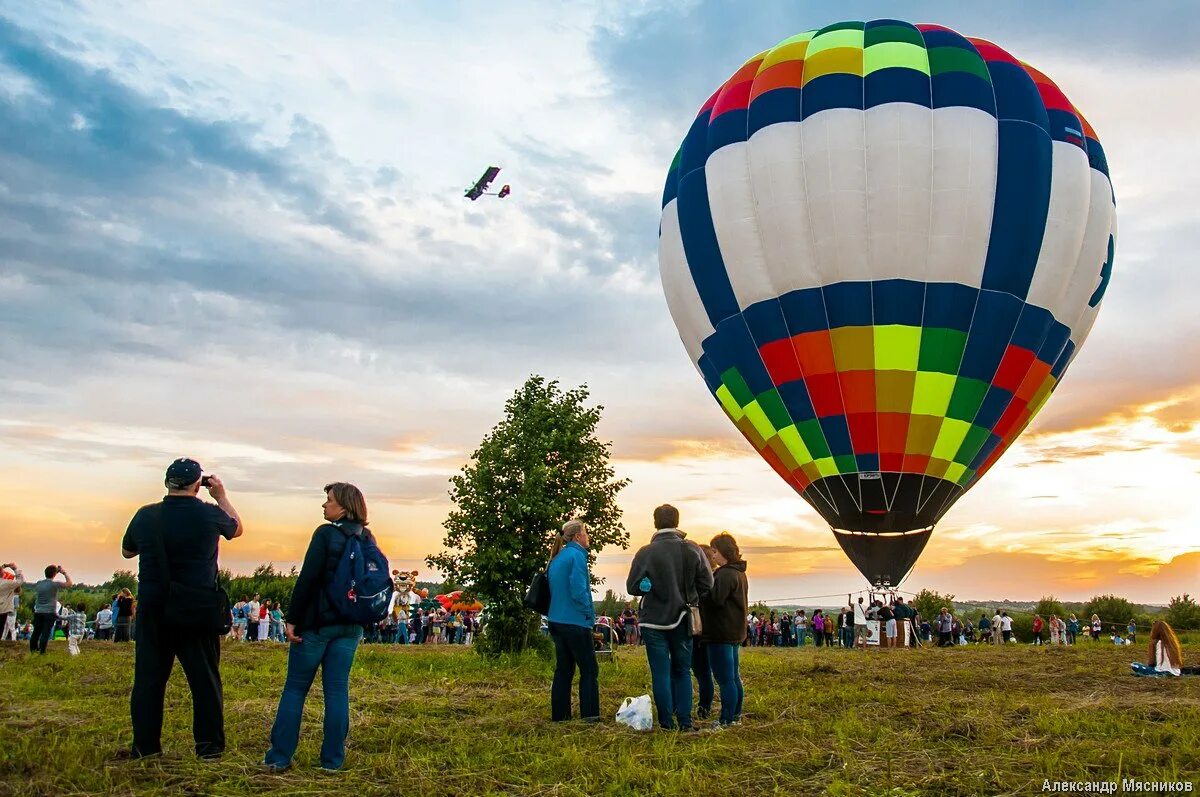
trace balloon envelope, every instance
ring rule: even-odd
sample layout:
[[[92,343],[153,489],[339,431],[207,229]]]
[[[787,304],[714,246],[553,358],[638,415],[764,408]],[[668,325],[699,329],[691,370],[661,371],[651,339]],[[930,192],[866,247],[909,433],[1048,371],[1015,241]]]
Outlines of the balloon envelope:
[[[1033,418],[1059,383],[1092,326],[1111,273],[1116,225],[1114,197],[1100,140],[1083,116],[1050,79],[993,43],[965,37],[945,27],[879,20],[836,24],[792,37],[748,60],[701,108],[667,174],[660,231],[660,269],[668,306],[688,354],[721,407],[773,469],[827,520],[853,563],[873,582],[899,583],[915,562],[935,523],[991,467]]]

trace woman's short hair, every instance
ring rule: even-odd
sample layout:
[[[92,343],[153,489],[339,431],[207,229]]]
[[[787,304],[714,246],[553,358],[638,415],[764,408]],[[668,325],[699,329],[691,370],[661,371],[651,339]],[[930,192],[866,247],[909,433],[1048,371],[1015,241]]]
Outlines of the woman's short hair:
[[[709,544],[717,551],[730,563],[742,561],[742,558],[738,544],[735,538],[727,532],[723,532],[713,537]]]
[[[324,490],[334,501],[346,511],[345,519],[360,523],[365,527],[368,523],[368,516],[366,503],[363,494],[355,485],[342,482],[336,482],[325,485]]]

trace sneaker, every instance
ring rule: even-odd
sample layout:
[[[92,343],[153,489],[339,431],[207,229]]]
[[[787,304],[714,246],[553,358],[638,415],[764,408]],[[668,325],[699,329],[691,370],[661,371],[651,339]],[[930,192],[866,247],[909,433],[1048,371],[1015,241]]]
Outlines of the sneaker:
[[[591,717],[583,717],[580,721],[585,723],[592,724],[598,724],[602,722],[602,718],[599,716],[593,716]]]
[[[727,727],[718,720],[707,725],[700,730],[700,733],[714,733],[723,731]]]
[[[162,751],[147,753],[142,753],[131,748],[123,748],[113,753],[113,760],[120,761],[134,761],[149,758],[162,756]]]
[[[688,726],[679,727],[678,732],[681,734],[690,735],[699,733],[699,731],[693,724]]]

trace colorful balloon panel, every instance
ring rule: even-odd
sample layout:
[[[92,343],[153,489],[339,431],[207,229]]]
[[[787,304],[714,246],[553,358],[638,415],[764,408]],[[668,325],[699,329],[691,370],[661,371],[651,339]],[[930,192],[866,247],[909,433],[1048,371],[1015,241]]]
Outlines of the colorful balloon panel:
[[[664,191],[660,243],[661,277],[669,308],[688,353],[721,407],[765,460],[837,530],[878,535],[927,530],[992,466],[1047,401],[1089,332],[1111,275],[1116,219],[1107,162],[1095,131],[1051,79],[991,42],[969,38],[941,26],[880,20],[840,23],[791,37],[748,61],[704,103],[671,164]],[[873,546],[894,552],[864,568],[870,546],[860,539],[842,545],[869,578],[899,581],[915,561],[928,535],[915,532],[908,542]]]

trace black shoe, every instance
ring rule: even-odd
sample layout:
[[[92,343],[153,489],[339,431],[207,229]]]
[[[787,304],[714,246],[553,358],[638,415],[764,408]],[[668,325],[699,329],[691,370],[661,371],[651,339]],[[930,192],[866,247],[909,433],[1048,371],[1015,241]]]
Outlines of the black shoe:
[[[162,751],[150,752],[144,753],[132,748],[122,748],[113,755],[113,759],[117,761],[133,761],[148,758],[162,756]]]
[[[700,731],[693,725],[689,725],[687,726],[683,726],[678,729],[679,734],[685,734],[689,735],[696,734]]]
[[[598,724],[602,722],[602,718],[598,716],[593,716],[591,717],[585,717],[581,718],[581,722],[592,724]]]

